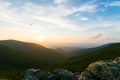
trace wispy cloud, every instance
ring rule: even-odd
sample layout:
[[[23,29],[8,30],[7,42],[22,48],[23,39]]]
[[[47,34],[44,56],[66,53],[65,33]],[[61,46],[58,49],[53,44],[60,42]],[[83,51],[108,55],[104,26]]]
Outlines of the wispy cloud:
[[[0,20],[2,20],[12,23],[27,25],[33,23],[37,25],[42,27],[48,27],[54,29],[63,29],[67,30],[65,29],[72,31],[79,31],[84,30],[82,31],[89,29],[95,28],[101,26],[101,27],[118,26],[118,22],[112,23],[110,22],[112,21],[105,21],[103,22],[104,19],[100,19],[92,20],[94,19],[89,19],[86,17],[82,16],[82,14],[81,13],[79,17],[78,15],[78,19],[83,21],[87,21],[87,23],[77,23],[76,25],[75,21],[70,19],[66,18],[66,16],[71,15],[74,13],[79,12],[86,12],[90,13],[98,11],[97,10],[97,6],[99,5],[96,5],[93,1],[85,4],[83,5],[78,6],[80,7],[69,7],[64,4],[57,4],[57,6],[49,6],[45,7],[40,5],[36,5],[32,3],[29,2],[24,5],[14,8],[5,8],[10,6],[13,4],[9,2],[4,2],[3,0],[1,7],[0,16]],[[22,10],[20,12],[16,12],[20,9]],[[65,1],[61,1],[60,3],[64,2]]]
[[[82,27],[78,27],[80,26],[76,24],[72,21],[64,17],[79,11],[83,12],[86,11],[90,12],[90,11],[95,9],[95,7],[91,5],[87,4],[88,5],[81,6],[78,8],[73,7],[72,9],[67,7],[66,5],[60,4],[56,4],[59,6],[55,7],[57,6],[47,6],[47,7],[36,5],[32,3],[27,3],[21,7],[12,8],[10,9],[6,8],[7,5],[8,7],[12,5],[12,3],[8,2],[4,2],[4,1],[1,3],[5,5],[2,5],[2,11],[0,11],[0,20],[3,20],[11,23],[22,24],[27,25],[25,24],[33,21],[33,24],[35,20],[36,21],[35,23],[39,25],[43,27],[48,27],[48,26],[52,28],[58,28],[58,29],[60,28],[67,29],[72,31],[77,30],[82,30],[86,29]],[[16,12],[16,9],[20,9],[23,10],[19,13]],[[87,20],[87,18],[83,18],[85,17],[81,18],[81,20]],[[59,1],[56,3],[61,3],[66,1]],[[37,21],[40,23],[36,23]]]
[[[116,1],[106,2],[102,2],[102,4],[106,7],[110,7],[111,6],[112,7],[117,6],[115,7],[120,7],[120,1],[118,1],[114,0]]]
[[[97,39],[101,37],[102,37],[102,33],[98,32],[96,32],[92,37],[93,39]]]
[[[110,6],[120,6],[120,1],[113,1],[113,2],[108,5]]]
[[[54,0],[55,5],[56,4],[59,4],[67,2],[69,0]]]
[[[82,17],[78,19],[81,19],[79,20],[87,21],[89,19],[85,17]]]
[[[102,4],[102,7],[101,4],[96,2],[100,0],[89,0],[88,2],[80,3],[79,0],[78,1],[79,4],[75,5],[70,5],[71,1],[70,3],[71,0],[49,0],[47,1],[52,1],[52,4],[48,5],[40,5],[43,3],[32,2],[32,0],[20,0],[16,2],[17,4],[20,3],[19,5],[15,5],[14,6],[15,2],[2,0],[1,2],[0,0],[0,21],[6,23],[5,27],[11,25],[19,26],[23,29],[26,28],[26,33],[28,28],[32,30],[33,34],[35,32],[37,32],[38,35],[44,33],[47,35],[52,35],[69,36],[73,36],[77,37],[82,36],[84,33],[84,36],[88,38],[92,36],[88,33],[93,33],[92,38],[93,39],[97,39],[102,38],[107,34],[100,33],[103,32],[109,34],[113,34],[117,28],[118,31],[120,24],[120,19],[119,14],[115,13],[119,16],[114,15],[114,12],[110,11],[107,12],[108,9],[109,11],[109,7],[104,7],[106,4]],[[111,1],[113,2],[109,2],[109,6],[120,6],[120,1]],[[3,23],[0,27],[4,26],[4,24]],[[23,3],[24,1],[24,4],[20,4]],[[105,11],[101,11],[104,10],[105,8]],[[107,15],[105,14],[110,13]],[[83,1],[81,0],[80,0],[81,2]],[[107,3],[108,6],[108,1]],[[114,35],[117,36],[119,35]],[[75,1],[77,0],[73,0]],[[104,3],[106,3],[105,1]],[[112,13],[112,17],[111,15]],[[78,35],[79,33],[79,36]]]

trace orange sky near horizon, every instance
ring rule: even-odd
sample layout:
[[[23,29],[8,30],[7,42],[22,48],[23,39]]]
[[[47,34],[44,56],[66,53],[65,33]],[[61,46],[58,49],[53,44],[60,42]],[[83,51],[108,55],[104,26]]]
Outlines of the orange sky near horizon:
[[[28,42],[37,43],[47,47],[62,46],[89,46],[107,43],[118,42],[120,42],[120,15],[119,17],[120,9],[120,1],[116,1],[112,0],[113,1],[105,0],[107,1],[95,0],[85,0],[87,1],[81,0],[32,0],[0,0],[0,40],[6,40],[11,39],[23,41]]]

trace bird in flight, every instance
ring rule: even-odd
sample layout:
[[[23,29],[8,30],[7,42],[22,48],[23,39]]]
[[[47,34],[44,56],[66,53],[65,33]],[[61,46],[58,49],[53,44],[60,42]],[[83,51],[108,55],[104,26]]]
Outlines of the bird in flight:
[[[32,25],[33,25],[33,23],[29,24]]]

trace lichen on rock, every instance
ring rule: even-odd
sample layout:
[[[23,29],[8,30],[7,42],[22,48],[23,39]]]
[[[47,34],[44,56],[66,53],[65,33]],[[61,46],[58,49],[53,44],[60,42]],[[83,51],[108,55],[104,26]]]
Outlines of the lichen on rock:
[[[79,80],[120,80],[120,57],[116,58],[116,59],[112,61],[112,60],[105,61],[101,61],[90,64],[86,70],[82,72],[80,77]]]

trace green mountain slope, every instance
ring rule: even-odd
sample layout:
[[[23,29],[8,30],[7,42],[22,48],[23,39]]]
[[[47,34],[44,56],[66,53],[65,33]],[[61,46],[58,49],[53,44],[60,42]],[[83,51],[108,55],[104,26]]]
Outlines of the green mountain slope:
[[[54,66],[59,62],[65,58],[62,54],[51,49],[49,49],[37,44],[29,43],[19,41],[11,40],[6,40],[4,41],[0,41],[0,78],[4,79],[4,78],[8,80],[21,80],[22,77],[23,79],[23,71],[27,70],[25,69],[34,68],[39,68],[43,70],[49,70],[56,67]]]
[[[53,50],[49,49],[37,44],[23,42],[12,40],[7,40],[5,41],[0,41],[0,63],[4,64],[8,64],[6,65],[16,68],[29,69],[27,68],[37,67],[44,68],[46,66],[54,64],[62,60],[63,58],[64,60],[64,56],[57,52]]]
[[[47,70],[53,68],[62,68],[67,69],[73,71],[80,71],[80,72],[84,70],[90,63],[101,60],[113,59],[114,58],[120,56],[120,43],[113,43],[109,45],[102,47],[97,47],[97,49],[93,50],[93,47],[91,52],[91,50],[88,50],[86,54],[78,55],[80,56],[70,58],[66,60],[63,59],[67,58],[63,56],[62,53],[56,52],[55,50],[49,49],[37,44],[23,42],[19,41],[11,40],[6,40],[4,41],[0,41],[0,78],[8,78],[12,80],[20,80],[23,74],[23,72],[21,71],[31,68],[39,68],[43,70]],[[63,61],[60,63],[58,62]]]
[[[33,58],[31,58],[24,53],[20,51],[16,50],[13,49],[6,46],[0,44],[0,64],[1,62],[0,67],[1,65],[0,70],[3,66],[16,68],[20,67],[24,67],[30,64],[34,63],[34,59],[33,62],[31,59]],[[24,64],[27,63],[29,64]]]
[[[90,48],[80,48],[76,49],[71,52],[75,58],[76,55],[77,56],[79,56],[83,54],[90,53],[94,52],[102,48],[112,45],[112,43],[108,43],[110,44],[105,44],[103,45]]]
[[[86,68],[90,63],[101,60],[113,59],[114,58],[120,56],[120,43],[113,43],[109,45],[99,49],[91,52],[91,51],[85,54],[83,54],[79,56],[71,58],[70,58],[66,60],[61,63],[62,67],[61,65],[60,67],[68,69],[72,71],[80,71],[80,72]]]

